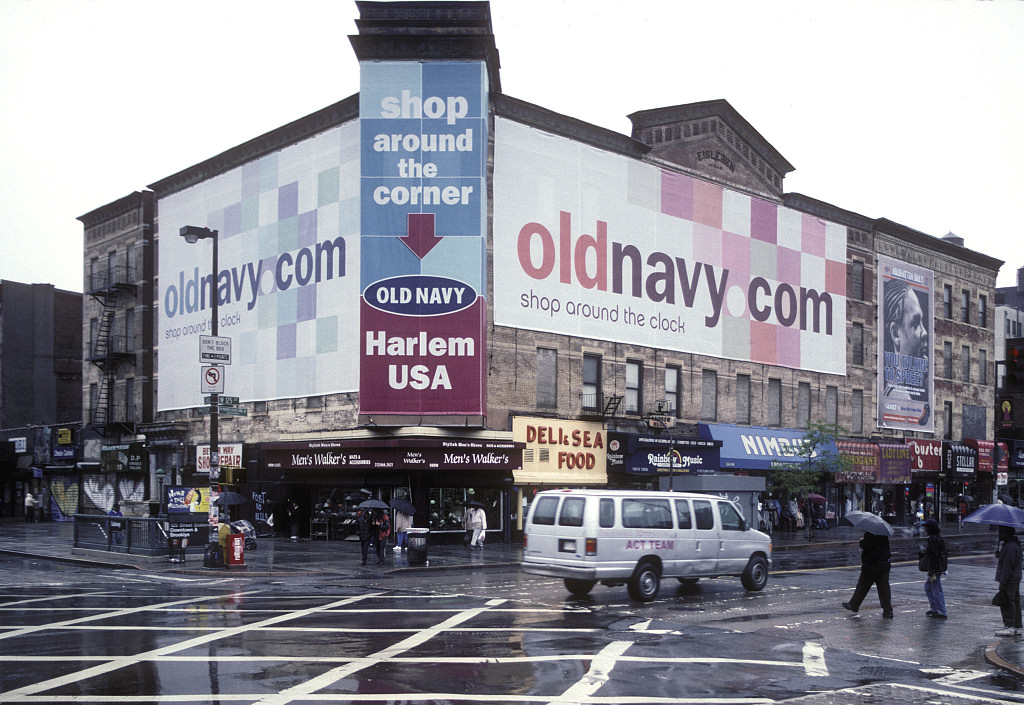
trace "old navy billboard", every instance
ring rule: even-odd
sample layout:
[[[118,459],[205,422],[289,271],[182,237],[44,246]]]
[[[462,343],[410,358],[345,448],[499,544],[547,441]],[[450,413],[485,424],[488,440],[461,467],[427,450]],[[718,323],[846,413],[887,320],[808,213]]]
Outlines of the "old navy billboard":
[[[846,227],[678,172],[496,117],[494,184],[494,262],[494,324],[841,375],[846,375]]]
[[[486,311],[486,228],[487,82],[484,62],[362,62],[360,100],[361,213],[360,414],[483,414],[485,409]]]

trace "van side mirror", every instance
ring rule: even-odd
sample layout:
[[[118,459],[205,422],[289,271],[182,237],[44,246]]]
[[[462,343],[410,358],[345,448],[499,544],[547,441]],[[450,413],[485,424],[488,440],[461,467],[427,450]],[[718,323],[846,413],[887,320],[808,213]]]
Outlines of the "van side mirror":
[[[750,529],[749,525],[747,521],[744,517],[740,517],[740,531],[746,531]]]

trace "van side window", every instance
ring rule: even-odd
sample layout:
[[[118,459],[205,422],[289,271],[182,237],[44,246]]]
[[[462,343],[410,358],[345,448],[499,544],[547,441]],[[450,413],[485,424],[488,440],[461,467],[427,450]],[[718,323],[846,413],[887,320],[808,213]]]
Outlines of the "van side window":
[[[535,506],[532,521],[533,524],[542,525],[554,525],[556,511],[559,499],[556,497],[541,497],[537,502]]]
[[[689,501],[677,499],[675,503],[678,527],[680,529],[691,529],[692,526]]]
[[[728,502],[719,502],[718,505],[723,530],[728,530],[739,531],[743,529],[743,519],[732,503]]]
[[[599,505],[599,525],[603,528],[610,528],[614,526],[615,518],[614,500],[607,498],[601,498]]]
[[[578,527],[583,525],[583,517],[586,498],[578,497],[568,497],[563,502],[558,521],[560,526],[571,526]]]
[[[710,501],[704,500],[694,500],[693,502],[696,519],[696,528],[699,530],[710,530],[714,528],[714,521],[713,512]]]
[[[623,498],[622,503],[622,520],[624,528],[640,528],[673,529],[670,506],[667,500],[637,499]]]

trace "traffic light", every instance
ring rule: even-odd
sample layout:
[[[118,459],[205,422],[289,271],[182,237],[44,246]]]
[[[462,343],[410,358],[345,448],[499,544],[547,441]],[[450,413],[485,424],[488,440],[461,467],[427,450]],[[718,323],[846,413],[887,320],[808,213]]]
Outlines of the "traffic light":
[[[1024,393],[1024,338],[1015,338],[1006,340],[1006,352],[1004,386],[1004,391],[1009,394]]]

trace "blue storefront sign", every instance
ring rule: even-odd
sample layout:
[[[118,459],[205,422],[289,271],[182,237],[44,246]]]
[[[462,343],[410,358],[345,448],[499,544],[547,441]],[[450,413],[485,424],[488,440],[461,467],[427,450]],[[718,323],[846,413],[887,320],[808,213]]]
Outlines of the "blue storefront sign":
[[[680,475],[713,474],[719,469],[720,444],[716,441],[688,438],[672,438],[664,436],[650,436],[627,433],[609,432],[608,437],[608,471],[642,475],[653,474],[675,474]]]
[[[789,467],[794,468],[807,463],[807,457],[801,455],[805,432],[797,429],[792,429],[722,424],[698,424],[700,438],[721,441],[721,469],[771,470]],[[838,455],[838,450],[834,442],[819,445],[812,457],[823,455]]]

